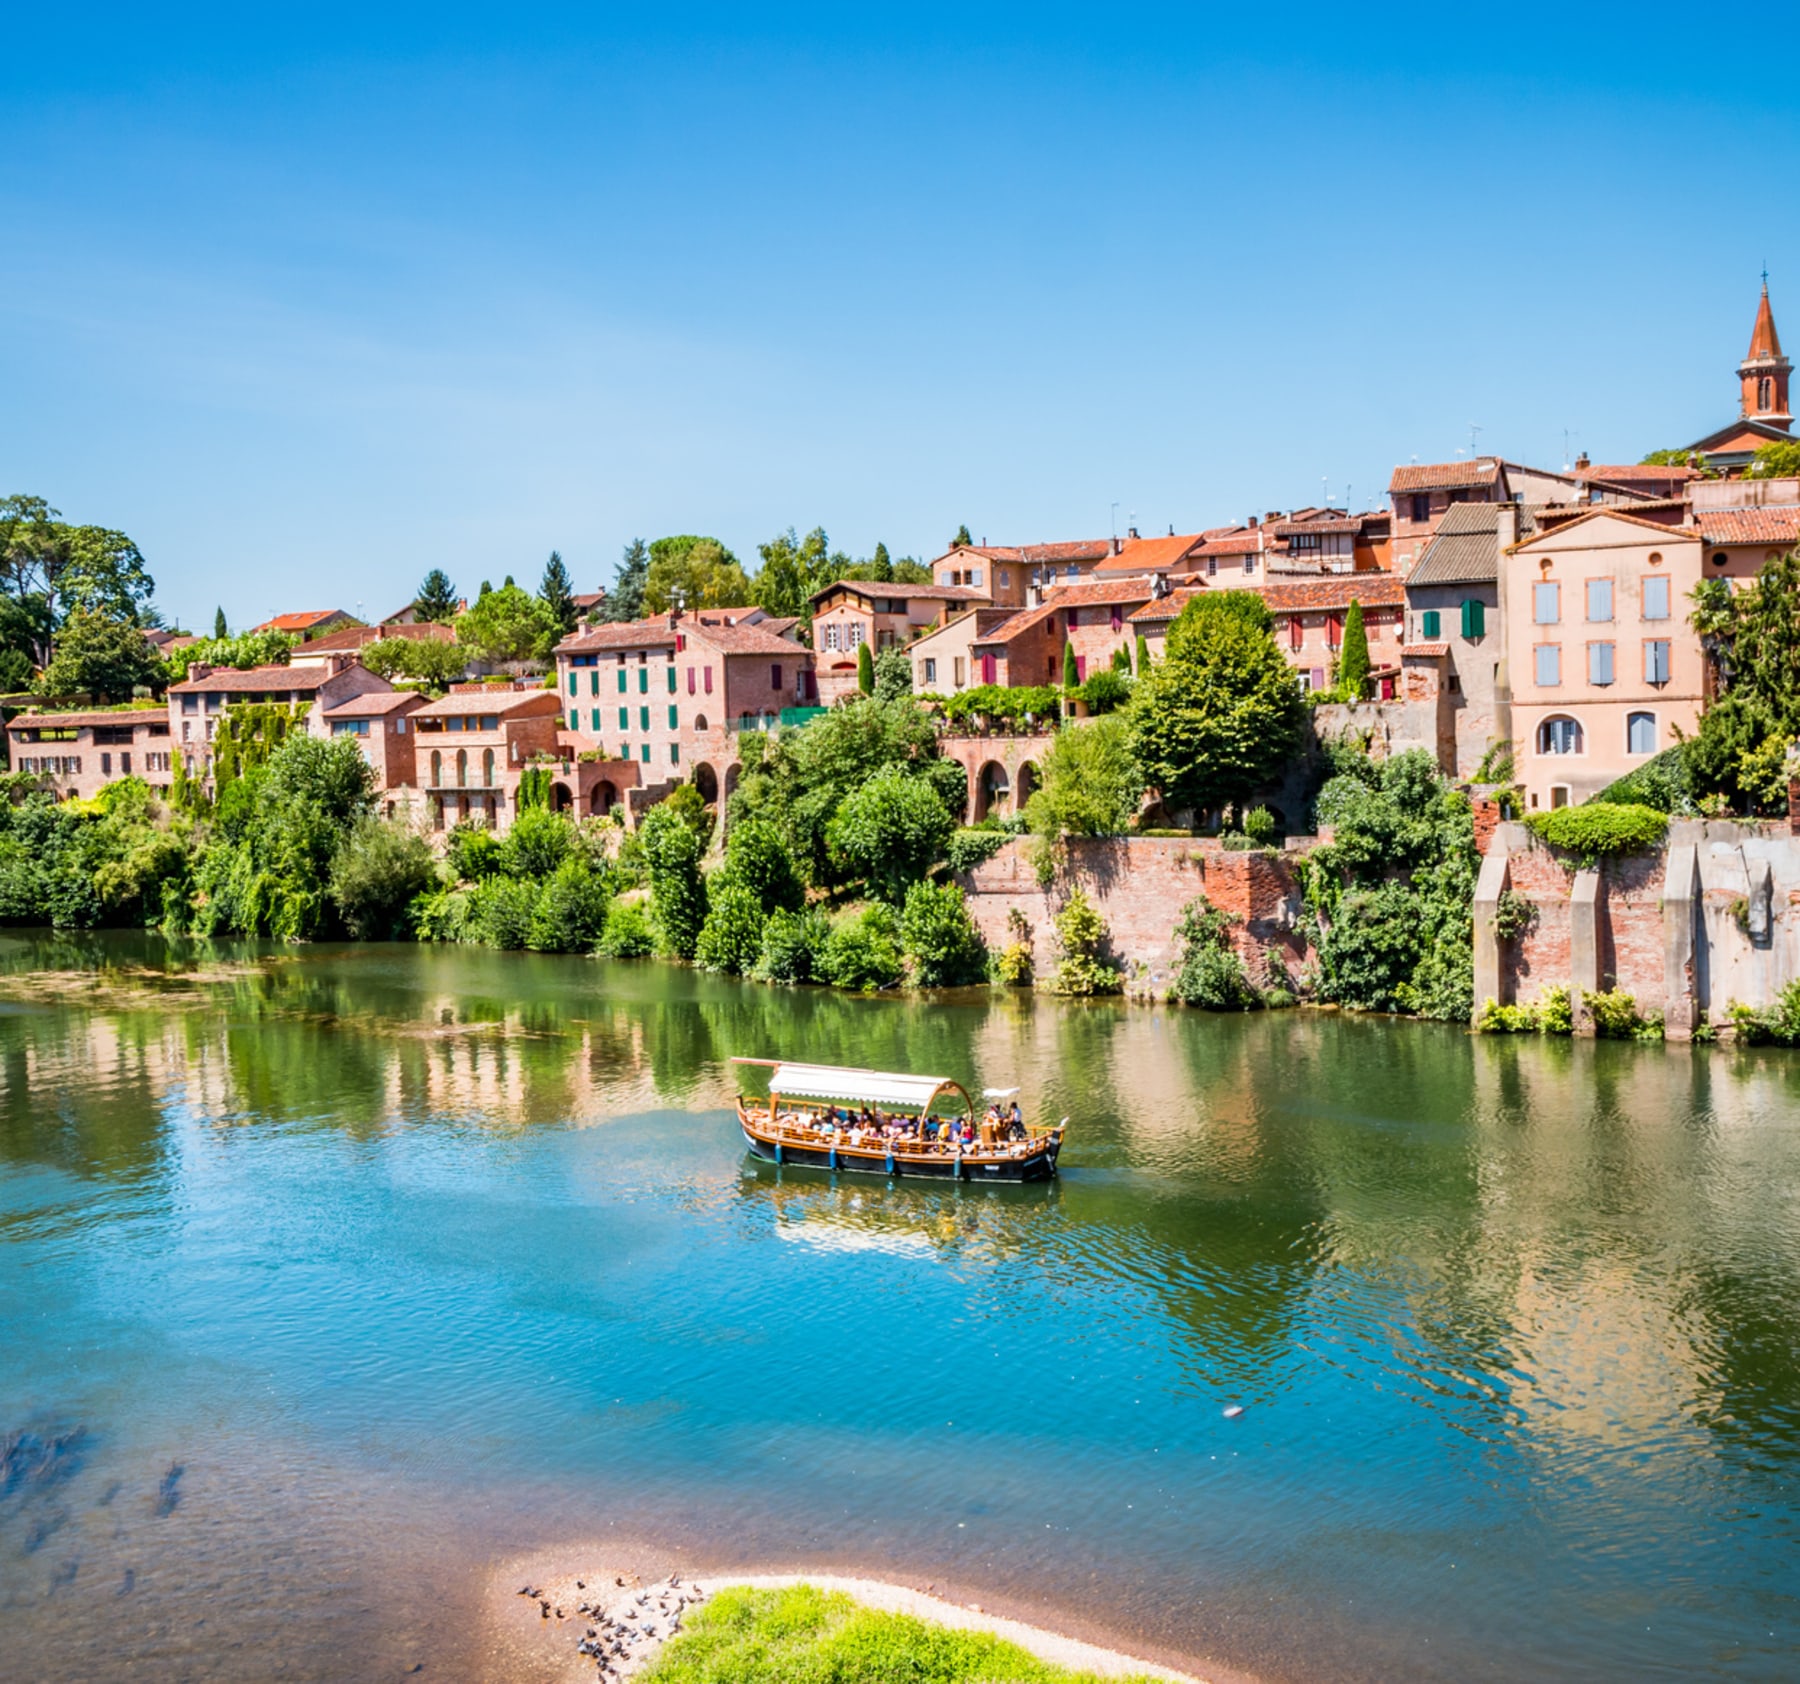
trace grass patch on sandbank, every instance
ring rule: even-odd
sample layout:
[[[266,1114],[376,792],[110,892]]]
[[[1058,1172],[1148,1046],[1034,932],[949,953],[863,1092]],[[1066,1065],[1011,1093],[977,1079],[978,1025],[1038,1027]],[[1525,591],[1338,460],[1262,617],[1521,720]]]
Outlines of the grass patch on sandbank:
[[[911,1615],[876,1611],[859,1605],[848,1595],[803,1585],[771,1591],[738,1586],[717,1591],[642,1676],[644,1684],[933,1684],[1122,1684],[1045,1662],[1012,1643],[986,1633],[950,1629]],[[1153,1684],[1146,1675],[1123,1684]]]

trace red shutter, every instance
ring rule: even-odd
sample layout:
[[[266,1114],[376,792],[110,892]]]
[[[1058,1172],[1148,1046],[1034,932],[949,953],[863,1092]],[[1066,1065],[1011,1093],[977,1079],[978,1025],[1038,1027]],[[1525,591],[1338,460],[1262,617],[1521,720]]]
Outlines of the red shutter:
[[[695,669],[690,665],[687,669],[687,689],[690,696],[694,695],[696,691],[696,676]]]
[[[713,669],[709,666],[703,670],[703,689],[705,694],[711,694],[713,690]]]
[[[980,656],[984,684],[991,685],[996,682],[997,666],[997,656],[992,653],[985,653]]]
[[[1085,681],[1087,664],[1087,656],[1077,656],[1076,663],[1077,676],[1078,682]]]
[[[1302,620],[1298,613],[1287,617],[1287,625],[1289,636],[1290,648],[1295,651],[1302,649],[1304,637]]]

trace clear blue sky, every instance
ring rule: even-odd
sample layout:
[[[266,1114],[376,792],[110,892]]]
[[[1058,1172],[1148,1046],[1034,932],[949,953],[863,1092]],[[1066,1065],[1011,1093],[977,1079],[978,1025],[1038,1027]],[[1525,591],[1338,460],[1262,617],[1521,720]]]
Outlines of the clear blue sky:
[[[172,613],[244,623],[282,607],[394,608],[434,563],[469,590],[484,576],[534,583],[554,545],[583,585],[610,577],[625,540],[681,530],[715,533],[747,559],[776,530],[820,524],[848,551],[934,554],[960,521],[997,543],[1105,533],[1111,520],[1182,530],[1316,498],[1378,498],[1393,462],[1478,448],[1554,465],[1570,444],[1608,460],[1687,440],[1729,419],[1765,259],[1779,320],[1800,349],[1795,14],[1604,8],[1399,9],[1034,7],[361,7],[282,8],[47,7],[9,19],[9,95],[0,105],[0,195],[9,235],[0,281],[10,398],[0,421],[0,491],[26,490],[139,539]]]

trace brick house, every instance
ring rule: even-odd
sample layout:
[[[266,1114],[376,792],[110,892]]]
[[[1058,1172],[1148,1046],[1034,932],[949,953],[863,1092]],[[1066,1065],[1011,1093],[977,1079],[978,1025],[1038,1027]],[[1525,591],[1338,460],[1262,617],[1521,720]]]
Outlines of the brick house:
[[[279,614],[252,629],[258,632],[280,632],[302,640],[342,628],[358,626],[356,618],[343,610],[315,610]]]
[[[913,688],[916,693],[950,696],[983,682],[972,648],[977,641],[1028,610],[1005,607],[978,606],[955,615],[939,628],[921,635],[907,648],[913,669]]]
[[[413,717],[428,701],[417,691],[394,689],[352,695],[325,706],[315,706],[307,718],[308,733],[327,738],[347,736],[354,737],[374,772],[377,791],[383,794],[399,789],[416,787],[417,763]]]
[[[1697,727],[1704,696],[1704,653],[1686,618],[1686,602],[1702,574],[1702,535],[1694,529],[1672,529],[1613,508],[1603,507],[1510,546],[1502,559],[1501,586],[1516,772],[1530,809],[1579,803]]]
[[[829,706],[856,693],[858,649],[867,644],[873,654],[894,647],[905,648],[919,635],[943,625],[960,606],[992,605],[985,588],[972,586],[906,585],[845,580],[829,585],[812,596],[812,633],[818,702]]]
[[[555,692],[541,687],[521,688],[511,684],[458,684],[442,699],[426,703],[410,713],[410,739],[415,759],[413,783],[429,800],[433,830],[443,831],[466,819],[504,833],[517,813],[519,777],[536,756],[557,758],[561,705]]]
[[[1513,504],[1460,504],[1449,509],[1404,582],[1409,658],[1436,652],[1443,660],[1443,680],[1453,724],[1454,765],[1445,769],[1466,777],[1476,769],[1495,736],[1510,736],[1510,719],[1496,713],[1496,685],[1501,657],[1499,574],[1501,553],[1516,540],[1518,512]]]
[[[1113,542],[1104,539],[1017,546],[955,546],[931,564],[933,584],[944,587],[974,589],[995,606],[1034,606],[1045,592],[1060,585],[1079,583],[1091,573],[1094,566],[1113,552]]]
[[[345,627],[322,634],[296,646],[290,654],[289,665],[298,665],[324,662],[337,655],[356,654],[373,642],[391,639],[403,639],[453,644],[456,636],[450,626],[434,622],[413,620],[402,622],[384,622],[378,625]]]
[[[58,799],[93,797],[107,784],[125,777],[140,777],[154,789],[167,791],[173,774],[169,718],[165,709],[121,708],[61,712],[27,712],[16,717],[6,726],[12,770],[39,776]]]
[[[1405,636],[1405,595],[1402,580],[1386,574],[1347,574],[1312,580],[1278,582],[1257,591],[1273,614],[1275,642],[1298,672],[1303,689],[1318,690],[1332,685],[1346,617],[1352,600],[1361,604],[1376,699],[1393,699]]]
[[[356,695],[391,692],[395,686],[361,665],[352,655],[334,654],[319,662],[292,666],[272,665],[243,670],[190,664],[188,679],[170,687],[167,696],[168,721],[175,751],[183,756],[188,776],[206,778],[218,722],[226,708],[239,702],[310,703],[324,712]]]
[[[1393,469],[1388,490],[1391,504],[1393,567],[1402,574],[1414,566],[1447,510],[1458,503],[1490,503],[1510,500],[1505,463],[1496,457],[1482,457],[1443,463],[1406,465]]]

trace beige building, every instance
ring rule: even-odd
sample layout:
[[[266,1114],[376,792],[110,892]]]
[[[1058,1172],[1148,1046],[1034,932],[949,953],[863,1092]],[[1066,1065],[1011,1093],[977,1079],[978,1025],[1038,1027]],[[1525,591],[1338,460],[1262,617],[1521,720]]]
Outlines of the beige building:
[[[116,779],[136,776],[160,791],[169,788],[173,772],[169,718],[164,708],[128,707],[59,712],[24,712],[7,725],[11,769],[38,777],[59,798],[90,798]]]
[[[944,625],[917,638],[908,648],[913,670],[914,693],[950,696],[984,682],[971,646],[1018,615],[1011,606],[969,608],[947,621]]]
[[[1502,560],[1502,611],[1512,708],[1515,772],[1531,810],[1580,803],[1696,728],[1703,701],[1705,657],[1688,623],[1689,598],[1702,573],[1703,545],[1697,530],[1670,527],[1603,507],[1512,546]]]
[[[857,693],[858,650],[867,645],[873,655],[891,647],[905,648],[924,633],[942,626],[951,616],[967,607],[993,604],[985,587],[932,585],[926,586],[843,580],[826,587],[813,595],[812,637],[818,701],[827,706]]]

